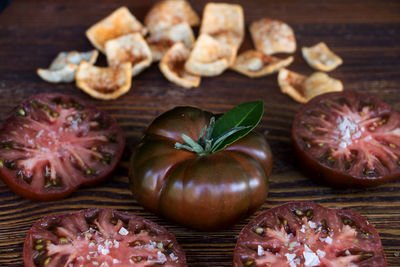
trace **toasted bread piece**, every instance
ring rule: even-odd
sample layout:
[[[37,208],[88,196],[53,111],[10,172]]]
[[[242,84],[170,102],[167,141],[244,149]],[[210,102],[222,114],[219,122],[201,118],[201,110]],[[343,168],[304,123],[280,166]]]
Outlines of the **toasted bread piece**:
[[[324,42],[321,42],[311,47],[302,47],[302,53],[304,58],[310,66],[318,70],[325,71],[332,71],[344,62],[342,60],[339,56],[332,52]]]
[[[208,3],[204,9],[203,18],[200,30],[200,34],[207,34],[221,42],[228,44],[232,46],[237,50],[238,50],[244,38],[245,29],[244,22],[244,16],[242,7],[240,5],[220,3]]]
[[[291,53],[295,52],[296,48],[296,42],[293,30],[289,25],[281,21],[271,19],[267,18],[264,18],[254,22],[250,26],[250,32],[255,46],[257,50],[263,52],[264,54],[271,55],[278,53]]]
[[[37,69],[37,74],[44,80],[51,83],[72,82],[75,78],[75,74],[78,67],[77,65],[69,63],[70,64],[65,65],[62,69],[53,70],[49,69]]]
[[[222,43],[218,41],[210,36],[206,34],[201,34],[196,41],[188,59],[185,64],[185,68],[188,72],[202,76],[216,76],[220,74],[230,66],[234,61],[236,52],[234,48],[228,44]]]
[[[161,60],[162,57],[174,43],[183,42],[187,48],[191,48],[195,40],[194,35],[192,29],[187,22],[183,22],[172,26],[162,31],[156,32],[149,36],[147,39],[150,49],[152,53],[153,62]]]
[[[199,17],[187,1],[183,0],[164,0],[155,4],[151,9],[146,16],[144,21],[150,32],[152,34],[162,31],[182,22],[186,22],[190,26],[195,26],[199,25],[200,21]]]
[[[252,78],[265,76],[276,72],[280,69],[286,67],[292,63],[294,58],[292,56],[282,59],[272,56],[266,55],[259,51],[253,50],[248,50],[239,55],[236,59],[235,62],[230,68],[234,70],[247,76]]]
[[[160,62],[159,67],[161,71],[168,80],[178,85],[186,88],[197,87],[200,85],[201,76],[189,73],[185,70],[184,65],[190,54],[190,50],[181,42],[177,42],[165,53]]]
[[[301,103],[305,103],[314,97],[321,94],[329,92],[339,91],[343,91],[343,85],[341,81],[330,77],[325,73],[321,72],[316,72],[308,77],[304,75],[282,68],[279,72],[278,77],[278,81],[281,91],[282,92],[289,95],[296,101]]]
[[[66,52],[60,52],[50,65],[49,69],[45,69],[37,68],[37,74],[44,80],[52,83],[69,82],[74,81],[77,68],[81,61],[86,61],[90,64],[94,64],[98,56],[98,50],[91,50],[93,51],[83,52],[74,51]]]
[[[116,67],[126,62],[131,62],[132,66],[132,75],[134,76],[138,74],[146,68],[151,65],[152,57],[150,49],[143,37],[140,33],[132,33],[107,41],[105,45],[105,52],[109,66]]]
[[[84,61],[79,66],[76,75],[76,86],[91,96],[98,99],[107,100],[115,99],[128,92],[131,86],[132,74],[132,65],[129,61],[117,67],[96,67]]]
[[[86,31],[86,35],[94,47],[95,47],[104,53],[105,49],[105,43],[109,40],[131,33],[139,32],[143,35],[147,34],[147,29],[131,14],[127,7],[120,7],[108,16],[102,20],[92,26]]]

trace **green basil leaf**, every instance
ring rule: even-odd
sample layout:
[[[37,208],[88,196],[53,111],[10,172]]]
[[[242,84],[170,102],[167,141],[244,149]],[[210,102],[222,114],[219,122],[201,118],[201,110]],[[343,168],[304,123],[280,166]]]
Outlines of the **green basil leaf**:
[[[243,103],[233,108],[216,120],[214,128],[211,136],[214,142],[220,137],[238,127],[240,127],[239,130],[222,140],[218,143],[214,143],[212,152],[216,152],[221,150],[236,141],[245,136],[250,132],[257,126],[261,119],[263,115],[264,110],[264,103],[261,101],[255,101],[253,102],[249,102]]]

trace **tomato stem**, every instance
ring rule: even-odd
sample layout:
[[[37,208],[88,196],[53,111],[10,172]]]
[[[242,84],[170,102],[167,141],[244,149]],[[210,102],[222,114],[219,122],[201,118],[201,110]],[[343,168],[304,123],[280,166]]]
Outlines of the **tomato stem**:
[[[175,149],[185,149],[189,151],[197,153],[200,157],[211,153],[219,144],[232,135],[239,131],[251,127],[249,126],[241,126],[235,127],[227,131],[218,137],[215,141],[211,138],[215,123],[215,117],[211,117],[209,125],[204,126],[199,135],[197,142],[185,134],[182,134],[181,136],[185,143],[181,143],[175,142]]]

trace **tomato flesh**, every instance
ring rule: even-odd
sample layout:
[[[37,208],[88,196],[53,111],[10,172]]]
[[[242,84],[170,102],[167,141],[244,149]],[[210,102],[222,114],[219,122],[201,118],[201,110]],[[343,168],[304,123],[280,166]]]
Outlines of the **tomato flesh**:
[[[172,235],[163,228],[150,221],[139,217],[108,209],[90,209],[68,214],[62,214],[46,217],[36,223],[31,229],[25,241],[24,250],[25,265],[29,267],[38,266],[113,266],[186,266],[184,252]]]
[[[242,231],[236,245],[234,259],[234,266],[281,266],[285,267],[308,266],[324,266],[328,267],[341,266],[372,266],[381,267],[386,266],[386,262],[379,236],[371,224],[363,217],[351,211],[328,209],[310,202],[291,202],[269,210],[259,215],[248,224]]]
[[[400,114],[385,103],[374,97],[354,92],[339,92],[321,95],[313,99],[301,108],[295,118],[292,135],[299,160],[303,168],[308,170],[314,178],[323,180],[332,186],[346,186],[350,185],[365,186],[374,186],[395,178],[400,177]]]
[[[74,98],[60,94],[43,94],[34,96],[20,104],[11,114],[0,131],[0,175],[9,186],[17,193],[27,198],[38,200],[50,200],[62,198],[69,194],[82,184],[92,184],[103,180],[116,166],[122,154],[125,141],[120,128],[114,119],[90,105]]]

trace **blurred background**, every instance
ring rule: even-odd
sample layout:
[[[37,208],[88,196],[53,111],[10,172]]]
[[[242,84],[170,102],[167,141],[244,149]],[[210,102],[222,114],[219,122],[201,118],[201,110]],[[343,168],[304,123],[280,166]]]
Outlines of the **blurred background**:
[[[4,9],[4,8],[13,0],[0,0],[0,14]]]

